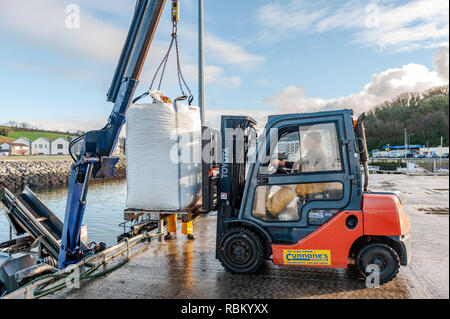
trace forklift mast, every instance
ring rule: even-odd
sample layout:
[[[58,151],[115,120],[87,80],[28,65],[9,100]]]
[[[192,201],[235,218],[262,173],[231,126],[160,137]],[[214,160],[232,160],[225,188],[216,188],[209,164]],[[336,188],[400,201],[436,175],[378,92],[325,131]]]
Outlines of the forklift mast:
[[[218,210],[217,225],[219,235],[223,225],[223,221],[227,218],[237,217],[242,203],[244,190],[246,182],[246,171],[248,163],[248,159],[249,143],[252,138],[256,138],[254,127],[257,123],[253,118],[245,116],[222,116],[221,119],[221,161],[219,169],[217,193]]]

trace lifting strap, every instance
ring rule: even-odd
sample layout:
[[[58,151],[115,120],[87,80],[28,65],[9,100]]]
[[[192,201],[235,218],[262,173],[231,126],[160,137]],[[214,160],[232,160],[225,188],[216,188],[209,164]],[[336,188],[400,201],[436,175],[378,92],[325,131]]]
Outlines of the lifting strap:
[[[172,9],[171,13],[172,19],[172,26],[171,41],[168,50],[163,59],[159,65],[151,82],[149,89],[144,93],[133,100],[133,103],[135,103],[141,99],[149,95],[157,78],[160,71],[159,81],[157,89],[159,92],[164,77],[167,64],[170,54],[170,53],[175,43],[178,82],[182,96],[176,99],[183,100],[188,100],[190,106],[194,98],[194,97],[184,78],[181,70],[181,66],[179,54],[179,50],[177,34],[177,27],[179,19],[179,0],[172,0]],[[183,84],[189,93],[189,97],[185,92],[183,88]]]

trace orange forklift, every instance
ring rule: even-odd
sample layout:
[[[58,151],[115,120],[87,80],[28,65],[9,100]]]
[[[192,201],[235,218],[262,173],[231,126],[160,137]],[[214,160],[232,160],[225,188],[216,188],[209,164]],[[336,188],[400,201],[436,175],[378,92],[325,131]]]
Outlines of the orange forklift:
[[[264,133],[257,139],[256,120],[246,116],[222,116],[220,132],[203,127],[202,155],[210,153],[210,159],[203,158],[202,171],[202,212],[217,211],[216,257],[225,268],[237,273],[249,273],[257,271],[265,260],[272,260],[274,264],[319,267],[346,268],[352,259],[362,275],[366,277],[378,272],[380,284],[395,278],[401,265],[407,265],[411,259],[410,223],[396,194],[369,191],[368,157],[364,127],[364,113],[354,122],[352,110],[333,111],[269,116]],[[8,217],[17,234],[29,235],[0,244],[0,281],[8,284],[6,291],[16,290],[20,283],[15,280],[18,271],[29,281],[57,266],[63,269],[82,260],[85,256],[103,250],[103,244],[90,249],[81,241],[80,237],[90,179],[112,176],[118,159],[112,155],[135,92],[146,57],[166,1],[162,0],[137,0],[132,22],[107,98],[114,106],[107,123],[102,129],[88,132],[72,141],[68,150],[73,159],[64,224],[27,188],[18,197],[6,190],[0,199],[6,208]],[[173,42],[175,38],[179,1],[173,0],[172,4]],[[10,258],[10,254],[1,253],[12,246],[28,253]],[[39,264],[28,251],[39,243]],[[71,151],[78,141],[83,146],[77,155]],[[15,262],[14,269],[5,267],[6,262]]]
[[[216,257],[226,269],[236,273],[251,273],[257,271],[265,260],[272,260],[274,264],[316,267],[345,268],[353,262],[361,275],[367,277],[377,271],[380,284],[390,281],[396,276],[401,265],[408,265],[411,257],[410,223],[409,216],[405,214],[399,197],[393,193],[369,191],[368,156],[364,126],[365,113],[354,121],[352,110],[333,111],[269,116],[267,125],[261,137],[256,139],[256,121],[249,117],[241,116],[221,116],[221,143],[216,143],[217,160],[203,166],[203,211],[218,210],[217,224]],[[218,168],[218,175],[206,174],[214,167]]]

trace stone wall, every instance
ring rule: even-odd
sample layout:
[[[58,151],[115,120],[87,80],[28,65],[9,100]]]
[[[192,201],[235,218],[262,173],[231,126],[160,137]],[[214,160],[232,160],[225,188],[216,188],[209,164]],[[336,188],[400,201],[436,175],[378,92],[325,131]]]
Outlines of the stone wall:
[[[34,190],[41,189],[60,187],[68,185],[71,171],[72,160],[36,160],[24,161],[0,160],[0,193],[5,187],[14,192],[21,191],[26,185]],[[91,179],[92,183],[99,182],[104,182],[110,180],[122,179],[126,177],[126,169],[125,158],[120,158],[115,168],[115,174],[112,178],[104,179]]]

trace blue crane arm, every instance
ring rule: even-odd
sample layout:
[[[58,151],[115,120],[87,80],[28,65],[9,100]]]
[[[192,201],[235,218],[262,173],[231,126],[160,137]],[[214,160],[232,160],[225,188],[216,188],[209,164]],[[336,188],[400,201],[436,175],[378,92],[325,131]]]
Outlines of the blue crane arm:
[[[126,113],[133,98],[145,60],[159,22],[166,0],[137,0],[135,11],[128,35],[124,46],[106,99],[115,104],[106,125],[101,129],[87,132],[84,137],[82,146],[71,171],[60,250],[58,260],[59,268],[62,269],[71,264],[78,262],[84,255],[80,244],[80,232],[84,214],[89,183],[91,177],[98,178],[113,176],[114,167],[118,159],[111,156],[117,143],[120,132],[125,120]]]

